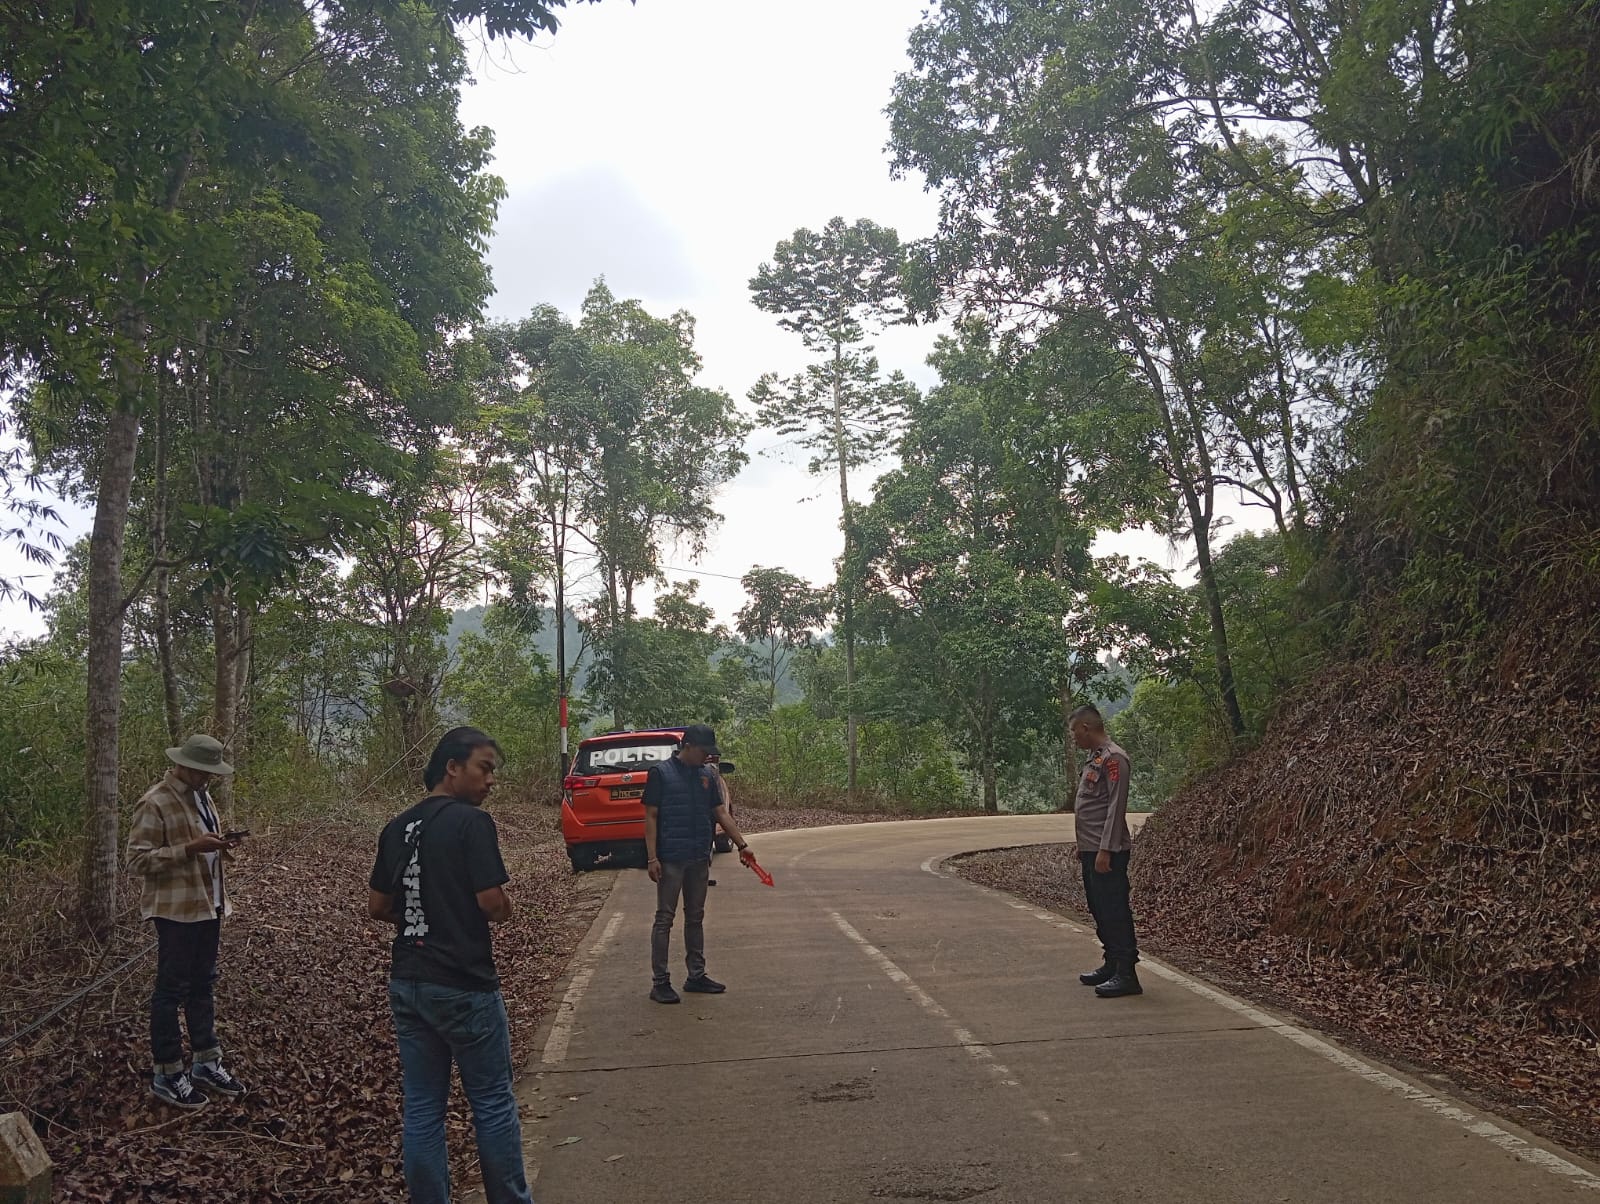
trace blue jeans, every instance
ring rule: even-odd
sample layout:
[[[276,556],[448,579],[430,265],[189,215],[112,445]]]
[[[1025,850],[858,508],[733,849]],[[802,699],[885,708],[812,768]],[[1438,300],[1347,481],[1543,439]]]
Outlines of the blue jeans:
[[[500,992],[465,991],[424,982],[390,980],[389,991],[403,1074],[404,1110],[403,1147],[404,1174],[413,1204],[450,1204],[450,1183],[445,1125],[452,1059],[457,1067],[472,1113],[488,1204],[533,1204],[525,1174],[519,1116],[512,1088],[513,1073],[507,1016]]]

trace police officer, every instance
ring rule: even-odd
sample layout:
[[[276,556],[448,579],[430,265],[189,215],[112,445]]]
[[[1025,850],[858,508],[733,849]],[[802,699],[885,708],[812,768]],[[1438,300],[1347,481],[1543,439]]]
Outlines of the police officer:
[[[1076,837],[1087,900],[1104,953],[1103,964],[1095,971],[1079,974],[1080,983],[1094,987],[1097,996],[1104,998],[1143,994],[1135,969],[1138,958],[1128,879],[1131,839],[1126,816],[1131,763],[1123,749],[1110,739],[1099,709],[1087,704],[1076,709],[1069,719],[1075,745],[1091,754],[1081,776],[1076,798]]]
[[[719,994],[727,988],[705,974],[703,919],[708,890],[712,838],[718,823],[739,849],[741,862],[753,861],[753,854],[729,811],[716,776],[707,768],[707,757],[719,754],[713,729],[703,724],[686,727],[680,747],[668,761],[650,767],[643,795],[648,875],[657,887],[657,905],[651,939],[653,985],[649,998],[664,1005],[681,1002],[671,983],[668,962],[670,936],[680,896],[684,907],[684,938],[688,975],[683,989],[697,993]]]

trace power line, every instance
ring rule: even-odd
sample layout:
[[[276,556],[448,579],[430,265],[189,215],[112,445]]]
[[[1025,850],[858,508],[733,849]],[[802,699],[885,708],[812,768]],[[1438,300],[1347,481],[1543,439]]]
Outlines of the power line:
[[[727,574],[704,569],[690,569],[669,565],[662,566],[663,571],[676,572],[692,576],[707,576],[734,581],[742,581],[742,577]]]

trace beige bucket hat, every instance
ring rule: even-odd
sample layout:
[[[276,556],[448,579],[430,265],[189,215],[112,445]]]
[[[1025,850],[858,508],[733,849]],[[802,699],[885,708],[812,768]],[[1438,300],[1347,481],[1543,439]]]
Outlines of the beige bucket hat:
[[[211,735],[195,734],[187,738],[180,747],[166,749],[166,756],[175,764],[211,774],[227,776],[234,773],[234,767],[225,761],[223,744]]]

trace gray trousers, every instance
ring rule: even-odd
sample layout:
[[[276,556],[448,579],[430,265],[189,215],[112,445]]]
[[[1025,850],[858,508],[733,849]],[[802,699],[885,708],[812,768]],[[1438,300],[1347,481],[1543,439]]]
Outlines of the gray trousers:
[[[652,977],[655,984],[671,983],[668,963],[671,933],[680,894],[683,902],[686,961],[689,977],[696,978],[705,974],[703,919],[708,892],[710,862],[708,858],[689,862],[662,862],[657,887],[657,906],[651,937]]]

